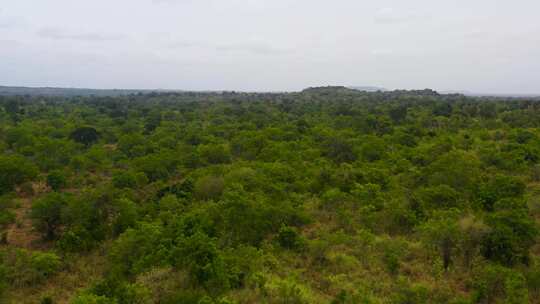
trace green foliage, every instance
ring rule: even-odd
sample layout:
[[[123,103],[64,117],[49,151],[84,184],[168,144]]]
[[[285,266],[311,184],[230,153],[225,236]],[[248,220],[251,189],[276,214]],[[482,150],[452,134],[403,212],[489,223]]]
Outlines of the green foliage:
[[[396,292],[391,303],[396,304],[419,304],[430,303],[429,298],[430,292],[426,286],[419,284],[411,284],[403,279],[397,284],[399,284]]]
[[[30,286],[43,283],[49,278],[58,272],[62,265],[60,257],[53,253],[36,251],[32,252],[22,249],[17,249],[2,253],[1,260],[2,263],[0,268],[4,273],[6,281],[13,286]]]
[[[534,244],[538,234],[538,230],[536,222],[527,216],[526,210],[514,209],[507,209],[494,212],[487,217],[486,222],[490,228],[490,232],[484,237],[482,244],[482,253],[488,259],[507,265],[513,265],[517,263],[527,263],[529,259],[529,250]]]
[[[64,172],[59,170],[54,170],[56,171],[51,171],[47,176],[46,181],[48,186],[54,191],[58,191],[62,189],[62,188],[66,186],[67,180],[66,176]]]
[[[175,267],[179,267],[187,269],[190,275],[191,280],[197,285],[201,285],[211,292],[217,294],[230,288],[229,280],[227,275],[224,261],[221,253],[217,248],[215,240],[202,233],[198,232],[191,236],[183,237],[178,240],[177,245],[172,254],[172,263]]]
[[[42,233],[45,239],[52,240],[56,238],[60,228],[63,223],[62,216],[64,209],[68,204],[68,196],[55,192],[49,194],[33,203],[32,207],[31,214],[35,228]]]
[[[139,187],[145,185],[148,181],[147,176],[142,172],[125,171],[121,171],[115,173],[112,178],[112,181],[115,187],[120,188],[134,188]]]
[[[330,159],[337,163],[352,162],[358,158],[351,143],[343,138],[335,137],[331,137],[326,139],[322,147],[324,155]]]
[[[525,184],[519,179],[515,177],[503,175],[496,175],[480,185],[477,195],[479,200],[484,208],[489,211],[493,211],[495,203],[501,199],[510,198],[519,198],[523,197],[525,189]]]
[[[116,271],[123,275],[130,275],[137,274],[149,269],[153,266],[160,265],[166,263],[167,258],[161,244],[162,228],[156,224],[145,223],[140,225],[137,229],[128,229],[122,234],[118,238],[110,252],[110,259],[114,266]]]
[[[118,235],[126,230],[135,226],[138,218],[138,212],[136,204],[128,199],[118,199],[114,204],[115,214],[112,225],[113,233]]]
[[[204,176],[196,181],[194,188],[194,193],[197,198],[205,200],[215,199],[219,199],[223,191],[224,187],[224,182],[223,178],[214,176]]]
[[[280,245],[284,248],[296,250],[301,248],[302,247],[304,242],[303,238],[299,234],[296,229],[292,228],[294,227],[283,226],[279,231],[277,237],[277,239]]]
[[[35,165],[34,165],[23,157],[16,155],[0,155],[0,195],[8,192],[13,191],[15,186],[21,184],[26,181],[34,179],[37,175],[38,171]]]
[[[527,303],[529,297],[525,279],[523,275],[510,269],[497,265],[485,265],[481,270],[474,274],[474,300],[478,303],[485,302],[490,303],[495,301],[498,299],[502,299],[506,303]]]
[[[458,241],[461,236],[457,220],[458,216],[454,210],[449,211],[438,212],[434,217],[422,225],[419,229],[424,238],[427,245],[437,248],[440,253],[444,268],[447,269],[452,262],[452,258],[453,254],[456,249]]]
[[[110,299],[104,296],[100,296],[88,293],[84,293],[75,297],[71,302],[71,304],[118,304],[117,300]]]
[[[0,97],[0,228],[0,290],[9,302],[19,303],[18,295],[29,296],[24,301],[35,303],[54,295],[54,300],[76,303],[344,303],[533,303],[540,294],[537,218],[538,214],[540,145],[539,100],[471,98],[455,94],[441,95],[431,90],[366,93],[341,87],[324,87],[292,93],[181,92],[137,94],[113,97]],[[73,281],[89,286],[68,300]],[[36,240],[35,232],[43,234],[43,240]],[[28,229],[30,217],[35,229]]]
[[[202,145],[197,148],[199,154],[203,161],[209,164],[218,164],[229,163],[231,160],[231,154],[229,146],[224,144],[210,144],[206,145]]]
[[[94,128],[90,127],[81,127],[76,129],[70,134],[69,138],[88,147],[89,146],[93,144],[99,140],[99,133]]]

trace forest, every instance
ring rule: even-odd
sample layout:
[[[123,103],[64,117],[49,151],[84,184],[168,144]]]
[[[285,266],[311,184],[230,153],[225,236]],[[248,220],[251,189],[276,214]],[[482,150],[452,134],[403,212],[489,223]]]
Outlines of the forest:
[[[112,96],[0,96],[0,303],[81,304],[240,304],[257,303],[280,304],[405,304],[540,303],[540,99],[472,97],[426,90],[364,92],[343,87],[311,87],[300,92],[282,93],[203,92],[150,92]]]

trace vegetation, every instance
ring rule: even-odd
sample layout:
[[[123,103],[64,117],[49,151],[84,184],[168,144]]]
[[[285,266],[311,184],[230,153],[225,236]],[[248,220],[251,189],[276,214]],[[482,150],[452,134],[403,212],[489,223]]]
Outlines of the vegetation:
[[[540,211],[540,100],[473,98],[460,95],[441,95],[431,90],[362,92],[340,87],[309,88],[299,93],[170,92],[107,96],[0,96],[0,298],[7,303],[197,303],[201,304],[258,303],[537,303],[540,296],[540,244],[537,236]]]

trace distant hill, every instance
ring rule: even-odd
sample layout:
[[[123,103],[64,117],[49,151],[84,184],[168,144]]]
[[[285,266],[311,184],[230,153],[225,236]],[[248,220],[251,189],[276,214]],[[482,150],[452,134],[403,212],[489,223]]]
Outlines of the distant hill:
[[[355,90],[348,88],[344,86],[320,86],[318,87],[310,87],[303,90],[302,89],[302,93],[327,94],[329,93],[350,92],[354,92]]]
[[[142,90],[120,89],[97,89],[75,88],[38,87],[22,87],[4,86],[0,86],[0,96],[16,96],[20,95],[41,96],[63,96],[67,97],[78,96],[120,96],[140,93],[161,92],[174,92],[169,90]]]
[[[385,88],[373,86],[350,86],[347,88],[360,91],[371,92],[375,92],[380,91],[384,92],[385,91],[389,91]]]

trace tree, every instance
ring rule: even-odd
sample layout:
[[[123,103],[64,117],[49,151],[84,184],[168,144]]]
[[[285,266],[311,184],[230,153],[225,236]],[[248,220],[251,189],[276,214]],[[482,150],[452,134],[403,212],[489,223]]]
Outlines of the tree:
[[[49,173],[46,178],[47,184],[52,190],[57,191],[58,191],[66,185],[67,179],[63,171],[58,170],[54,170]]]
[[[180,237],[177,241],[178,245],[173,250],[173,258],[172,262],[174,267],[181,268],[186,268],[189,272],[191,279],[195,282],[205,287],[214,293],[218,293],[229,288],[229,282],[222,255],[216,244],[216,240],[211,238],[202,232],[197,232],[191,236],[185,237]]]
[[[44,234],[44,238],[47,240],[51,240],[55,239],[62,223],[62,214],[64,209],[68,204],[66,196],[59,193],[53,192],[38,200],[32,205],[31,214],[35,227]]]
[[[443,211],[437,212],[433,218],[429,220],[420,227],[419,230],[424,238],[426,243],[430,247],[436,247],[440,254],[443,262],[444,269],[448,269],[453,260],[453,254],[457,247],[460,236],[460,232],[457,219],[457,214],[455,210]]]
[[[125,198],[117,200],[114,204],[115,212],[115,216],[113,222],[113,231],[117,236],[129,228],[134,227],[136,223],[138,215],[137,208],[136,204],[130,200]]]
[[[209,164],[218,164],[229,163],[232,157],[230,150],[229,145],[223,144],[210,144],[206,145],[202,145],[198,147],[198,152],[202,159]]]
[[[490,232],[485,235],[482,244],[482,254],[488,259],[509,266],[519,263],[528,263],[529,259],[529,250],[535,243],[536,238],[538,234],[538,229],[534,220],[527,214],[527,210],[514,208],[510,206],[510,208],[497,211],[487,217],[486,222],[490,228]]]
[[[161,252],[162,247],[161,245],[163,233],[163,227],[156,224],[145,223],[140,225],[137,229],[129,228],[123,233],[119,237],[115,243],[109,254],[109,258],[113,265],[115,272],[122,275],[135,275],[147,270],[152,267],[162,265],[167,263],[166,252]]]
[[[27,181],[29,181],[36,177],[38,173],[37,167],[22,157],[17,155],[9,155],[7,156],[0,156],[0,195],[9,192],[13,190],[15,186]]]
[[[70,135],[70,139],[71,139],[88,147],[98,141],[100,136],[96,129],[95,129],[91,127],[80,127],[73,131]]]
[[[473,215],[468,215],[459,219],[459,227],[461,235],[459,239],[460,246],[463,256],[463,260],[465,267],[470,268],[472,265],[472,261],[475,255],[478,255],[483,239],[490,230],[490,228],[486,225],[482,219],[478,218]]]
[[[224,183],[223,178],[214,176],[204,176],[196,181],[194,188],[194,192],[196,197],[200,199],[206,200],[217,199],[221,196],[224,187]]]
[[[522,198],[525,192],[526,185],[523,181],[516,177],[498,174],[478,186],[477,197],[484,209],[488,211],[493,211],[495,205],[499,200],[507,198]]]
[[[299,233],[298,234],[297,230],[292,227],[286,226],[282,226],[277,236],[277,239],[279,243],[283,248],[295,250],[300,248],[303,244],[303,240]]]
[[[353,148],[352,144],[348,141],[342,138],[338,137],[331,137],[324,141],[322,148],[324,157],[325,156],[337,163],[341,163],[345,162],[350,163],[356,160],[357,156]]]

